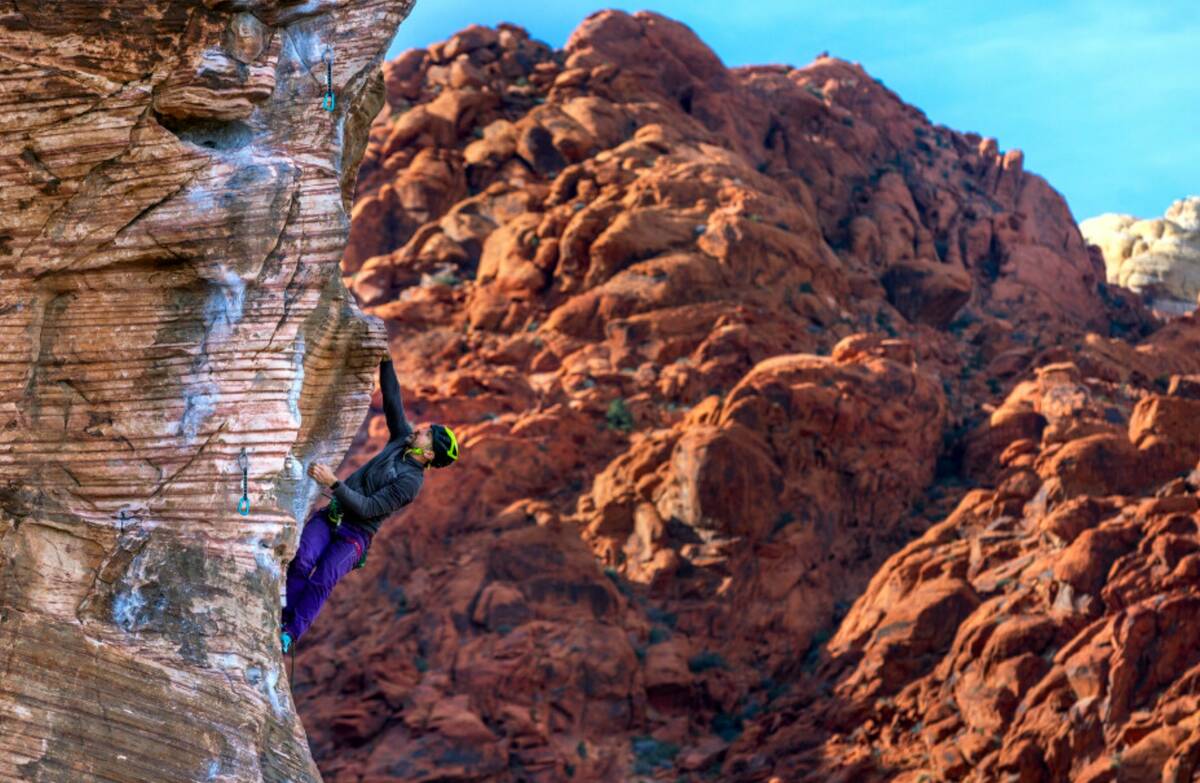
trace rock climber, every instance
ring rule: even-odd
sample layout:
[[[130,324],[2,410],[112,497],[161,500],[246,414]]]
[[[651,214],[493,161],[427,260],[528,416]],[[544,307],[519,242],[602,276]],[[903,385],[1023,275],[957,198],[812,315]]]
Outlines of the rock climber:
[[[352,569],[365,565],[368,546],[384,519],[415,499],[423,485],[424,471],[430,466],[441,468],[456,462],[460,451],[453,430],[439,423],[413,427],[405,416],[399,387],[390,357],[380,361],[380,385],[390,441],[378,453],[342,482],[327,465],[313,462],[307,474],[334,493],[329,503],[312,514],[303,529],[296,554],[287,569],[286,604],[282,612],[281,641],[285,654],[311,624],[336,583]]]

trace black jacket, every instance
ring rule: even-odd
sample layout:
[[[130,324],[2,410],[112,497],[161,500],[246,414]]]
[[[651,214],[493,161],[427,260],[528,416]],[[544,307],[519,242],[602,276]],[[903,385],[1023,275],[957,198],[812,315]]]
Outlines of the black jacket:
[[[405,416],[398,382],[390,358],[380,363],[380,383],[385,414],[389,431],[389,441],[382,450],[343,481],[336,482],[331,489],[345,515],[342,520],[374,535],[386,518],[415,499],[423,484],[424,470],[411,456],[405,456],[405,442],[413,430]]]

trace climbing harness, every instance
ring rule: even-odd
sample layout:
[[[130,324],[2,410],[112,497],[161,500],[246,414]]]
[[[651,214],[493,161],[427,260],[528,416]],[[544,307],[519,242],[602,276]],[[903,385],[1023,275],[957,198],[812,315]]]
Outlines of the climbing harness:
[[[244,516],[249,514],[248,483],[248,459],[245,447],[243,447],[238,458],[238,462],[242,470],[242,496],[238,504],[238,513]]]
[[[343,512],[338,504],[337,497],[332,497],[326,513],[326,516],[335,531],[339,529],[342,523],[343,517]],[[367,555],[366,548],[363,548],[360,542],[353,538],[348,538],[355,547],[360,556],[354,567],[356,569],[364,567],[366,563]]]
[[[332,76],[333,58],[333,52],[331,47],[326,47],[323,53],[322,58],[326,65],[327,71],[327,88],[322,101],[322,108],[333,113],[335,106],[335,98],[333,90]]]

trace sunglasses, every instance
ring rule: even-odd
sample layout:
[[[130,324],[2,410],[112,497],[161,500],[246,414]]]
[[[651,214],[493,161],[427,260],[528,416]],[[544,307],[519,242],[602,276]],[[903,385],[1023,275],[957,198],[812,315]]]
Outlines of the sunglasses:
[[[446,430],[450,440],[450,444],[447,450],[447,456],[452,460],[457,460],[458,456],[458,446],[457,439],[451,430]],[[428,449],[415,446],[410,446],[405,453],[414,453],[422,456],[427,454],[431,457],[435,457],[436,453],[432,448]],[[414,433],[413,440],[416,441],[417,433]]]

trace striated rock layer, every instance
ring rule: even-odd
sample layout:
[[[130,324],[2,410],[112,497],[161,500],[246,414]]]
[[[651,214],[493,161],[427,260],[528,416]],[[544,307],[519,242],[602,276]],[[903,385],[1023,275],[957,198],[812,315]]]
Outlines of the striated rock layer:
[[[307,462],[340,460],[367,408],[369,383],[385,342],[380,322],[365,317],[334,272],[349,227],[347,213],[367,128],[382,104],[381,56],[411,1],[353,0],[335,3],[247,2],[18,2],[0,10],[0,529],[0,780],[319,781],[282,672],[277,633],[282,575],[317,487],[304,475]],[[326,46],[332,50],[336,111],[322,111]],[[243,448],[248,458],[248,515],[238,515]]]
[[[1193,196],[1174,202],[1162,218],[1138,219],[1129,215],[1109,213],[1080,222],[1080,230],[1087,241],[1099,247],[1104,258],[1108,281],[1141,292],[1155,308],[1176,315],[1194,311],[1200,293],[1200,197]]]
[[[388,107],[371,129],[342,268],[364,309],[385,319],[410,417],[453,425],[464,447],[458,465],[431,473],[419,499],[380,529],[366,567],[346,578],[301,644],[294,690],[325,778],[339,783],[396,780],[578,781],[823,779],[885,773],[911,746],[884,761],[870,750],[883,724],[873,694],[926,672],[985,598],[963,566],[903,572],[912,596],[878,587],[915,544],[964,519],[945,515],[982,491],[1011,518],[1044,484],[1047,507],[1117,480],[1135,463],[1145,481],[1162,480],[1187,460],[1152,440],[1127,440],[1136,389],[1190,370],[1190,320],[1134,349],[1158,327],[1133,293],[1108,284],[1058,193],[992,140],[934,125],[855,64],[823,56],[806,66],[727,67],[684,26],[653,13],[590,15],[557,52],[512,25],[467,28],[448,41],[405,53],[384,67]],[[1076,367],[1122,389],[1124,402],[1072,419],[1072,386],[1038,386],[1073,371],[1046,367],[1091,355],[1105,359]],[[386,429],[377,405],[340,473],[345,476],[383,444]],[[1000,458],[1014,441],[1032,466],[1017,472]],[[838,666],[822,650],[855,600],[861,602],[832,643]],[[836,737],[824,727],[854,724],[875,733]]]

